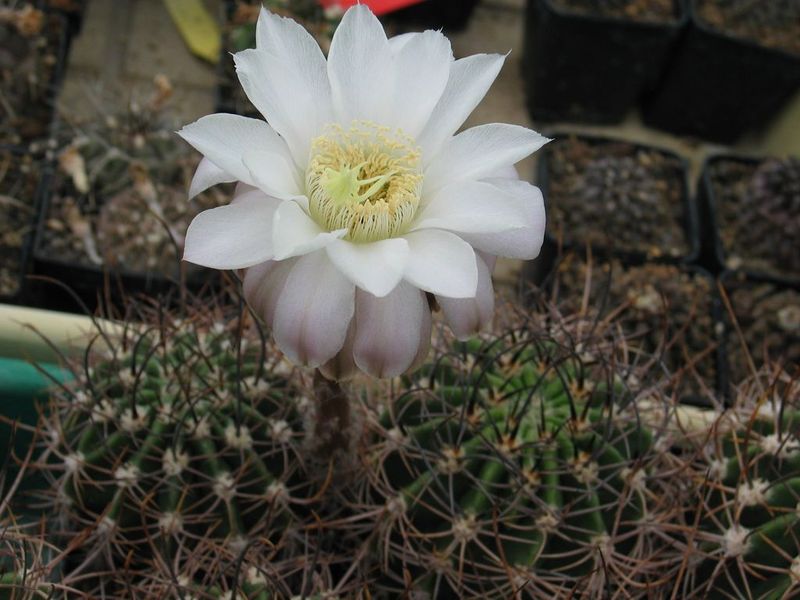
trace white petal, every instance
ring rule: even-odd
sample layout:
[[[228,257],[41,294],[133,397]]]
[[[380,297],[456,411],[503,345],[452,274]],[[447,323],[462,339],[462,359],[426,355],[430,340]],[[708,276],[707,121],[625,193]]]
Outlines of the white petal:
[[[244,166],[243,159],[246,154],[267,154],[280,156],[284,162],[291,164],[292,160],[287,145],[270,126],[264,121],[231,114],[213,114],[204,117],[180,130],[178,134],[220,169],[236,179],[251,185],[257,185],[249,169]],[[286,192],[279,184],[276,192]],[[289,187],[297,188],[292,182]]]
[[[210,160],[204,157],[199,163],[192,180],[189,191],[189,200],[213,186],[222,183],[229,183],[237,180],[236,178],[218,167]]]
[[[328,245],[326,249],[333,264],[358,287],[378,297],[386,296],[401,281],[408,260],[409,250],[408,243],[402,237],[369,243],[353,243],[342,240],[337,240]]]
[[[430,351],[431,341],[432,322],[431,313],[429,308],[423,311],[423,318],[420,330],[420,341],[415,358],[408,370],[413,372],[424,364]],[[425,300],[427,304],[427,296]]]
[[[463,340],[472,336],[490,323],[494,310],[494,292],[489,268],[482,258],[477,257],[478,269],[478,283],[475,297],[455,299],[437,296],[437,301],[442,309],[446,321],[458,339]]]
[[[468,298],[474,296],[478,280],[478,274],[475,255],[471,246],[453,233],[434,229],[428,229],[409,233],[404,236],[410,248],[410,253],[404,276],[405,280],[421,289],[432,293],[455,298]]]
[[[341,123],[348,125],[355,119],[371,121],[382,124],[390,124],[395,71],[392,52],[382,26],[376,17],[366,6],[356,5],[347,10],[333,37],[328,58],[328,74],[331,87],[334,112]]]
[[[302,168],[306,167],[311,140],[318,135],[324,125],[332,120],[331,96],[325,57],[313,37],[300,25],[293,20],[275,15],[262,8],[257,25],[257,49],[246,50],[234,55],[237,73],[244,89],[251,101],[289,145],[296,163]]]
[[[295,201],[284,201],[275,212],[272,234],[273,247],[276,260],[282,260],[290,257],[304,255],[322,248],[342,237],[347,233],[346,229],[330,232],[326,232],[317,225],[303,210]]]
[[[288,276],[298,259],[289,259],[282,261],[268,261],[248,269],[245,275],[243,285],[244,295],[251,307],[264,321],[269,327],[273,327],[275,308]]]
[[[247,170],[254,185],[269,194],[282,199],[290,199],[302,195],[302,185],[300,181],[300,173],[292,161],[283,154],[259,148],[255,148],[245,152],[242,159],[242,163]]]
[[[540,252],[544,237],[546,218],[543,198],[540,189],[525,181],[504,179],[487,181],[488,184],[493,186],[506,196],[510,195],[523,215],[522,226],[501,232],[484,233],[476,232],[460,234],[464,239],[477,249],[498,256],[527,260],[535,258]]]
[[[443,144],[440,152],[426,170],[423,183],[423,195],[432,194],[446,185],[455,181],[474,180],[489,176],[500,168],[513,165],[534,152],[550,140],[531,129],[515,125],[495,123],[471,128],[455,136]]]
[[[421,209],[412,226],[414,230],[430,228],[438,228],[463,233],[495,233],[523,227],[529,223],[528,214],[518,197],[485,181],[459,182],[446,187],[439,192]]]
[[[217,269],[234,269],[245,268],[271,259],[273,254],[272,237],[273,216],[280,202],[258,190],[247,192],[235,198],[231,204],[204,211],[195,217],[187,230],[184,254],[184,260],[196,264]]]
[[[416,36],[420,34],[417,32],[410,32],[394,36],[388,39],[390,48],[393,54],[396,55]]]
[[[417,140],[423,151],[423,160],[426,165],[437,154],[443,142],[455,133],[484,97],[499,73],[506,57],[500,55],[478,54],[457,60],[451,66],[448,82],[423,132]]]
[[[449,40],[439,32],[431,30],[415,34],[395,53],[396,77],[392,126],[402,129],[405,134],[415,138],[423,130],[446,86],[453,61],[453,56]]]
[[[429,310],[425,294],[408,283],[402,282],[385,298],[377,298],[362,290],[357,291],[356,308],[356,327],[354,343],[354,359],[360,369],[374,377],[393,377],[401,374],[410,368],[418,354],[425,323],[425,312]]]
[[[275,340],[282,351],[295,363],[315,367],[327,362],[337,354],[344,344],[355,307],[355,287],[330,262],[325,252],[315,252],[299,258],[289,273],[275,309],[273,328]]]

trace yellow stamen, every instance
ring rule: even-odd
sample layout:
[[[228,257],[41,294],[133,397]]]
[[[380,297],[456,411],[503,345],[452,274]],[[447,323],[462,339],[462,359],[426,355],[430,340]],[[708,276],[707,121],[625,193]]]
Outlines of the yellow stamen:
[[[402,234],[410,223],[418,207],[422,180],[420,152],[411,139],[396,131],[367,122],[356,121],[346,130],[338,125],[329,125],[321,136],[313,140],[306,178],[310,215],[326,230],[348,229],[347,239],[356,242],[372,242]]]

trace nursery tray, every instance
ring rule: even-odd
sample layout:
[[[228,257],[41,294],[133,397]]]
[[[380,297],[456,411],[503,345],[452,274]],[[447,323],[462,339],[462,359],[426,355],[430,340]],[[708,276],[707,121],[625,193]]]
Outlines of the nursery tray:
[[[573,137],[593,146],[618,143],[630,145],[633,149],[653,151],[675,160],[681,165],[681,195],[683,219],[680,224],[685,236],[687,252],[682,255],[671,255],[667,253],[656,255],[644,251],[620,250],[601,244],[592,245],[592,252],[601,257],[616,257],[628,264],[639,264],[647,260],[659,262],[681,263],[688,264],[696,262],[700,254],[700,234],[697,207],[693,198],[689,192],[688,175],[689,170],[687,159],[671,151],[657,147],[634,143],[626,140],[595,136],[578,135],[569,132],[557,131],[547,136],[555,139]],[[550,204],[549,189],[551,183],[550,164],[553,149],[546,145],[539,156],[536,177],[537,183],[543,194],[546,206]],[[564,252],[586,248],[585,244],[557,239],[548,227],[545,236],[545,253],[554,256],[560,251]]]
[[[734,142],[746,132],[763,127],[780,109],[800,86],[800,56],[758,44],[754,41],[712,28],[696,16],[695,0],[686,2],[689,19],[686,30],[664,75],[662,82],[645,104],[643,115],[646,124],[674,133],[697,136],[712,141],[729,144]]]
[[[573,121],[606,124],[619,122],[655,84],[686,20],[686,15],[681,2],[675,2],[674,19],[664,22],[638,21],[616,17],[581,14],[559,7],[551,0],[528,0],[525,30],[524,71],[530,114],[535,121]]]

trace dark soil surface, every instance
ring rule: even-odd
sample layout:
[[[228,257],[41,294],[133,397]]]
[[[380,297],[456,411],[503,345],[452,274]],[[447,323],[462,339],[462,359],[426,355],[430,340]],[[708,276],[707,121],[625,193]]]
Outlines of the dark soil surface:
[[[800,55],[800,3],[796,0],[695,0],[696,12],[701,21],[717,30],[753,41],[764,46]]]
[[[572,137],[554,141],[548,149],[548,168],[545,199],[548,205],[548,231],[557,239],[562,239],[566,246],[589,245],[619,252],[657,257],[661,256],[682,257],[690,253],[690,245],[683,226],[686,219],[684,169],[680,160],[657,150],[640,148],[629,143],[613,141],[594,143],[578,138]]]
[[[717,340],[712,301],[715,283],[705,275],[671,265],[646,264],[641,266],[624,266],[618,261],[596,261],[590,271],[586,260],[571,252],[560,262],[553,290],[560,310],[566,314],[585,310],[602,318],[615,319],[620,324],[629,344],[640,356],[631,355],[631,360],[642,364],[653,363],[653,377],[662,377],[664,371],[673,377],[674,387],[680,395],[706,396],[716,385],[716,348]]]
[[[0,144],[24,145],[34,140],[49,137],[54,110],[54,77],[60,52],[64,21],[53,15],[48,15],[31,9],[25,14],[21,8],[11,13],[0,4],[0,13],[11,16],[0,20]]]
[[[623,18],[638,21],[657,21],[661,22],[674,19],[678,13],[674,0],[552,0],[554,4],[569,10],[583,14]]]
[[[35,225],[36,190],[39,178],[39,170],[29,156],[21,157],[4,151],[0,156],[0,297],[10,297],[18,292],[22,281],[23,271],[23,252]]]
[[[98,138],[80,141],[62,150],[37,254],[41,258],[59,260],[86,266],[104,267],[175,277],[179,271],[185,232],[192,218],[202,210],[227,203],[231,196],[230,186],[214,188],[189,201],[187,191],[199,157],[171,131],[140,132],[129,137],[130,131],[111,130],[97,133]],[[118,142],[116,146],[107,145],[108,141]]]
[[[727,348],[732,382],[739,382],[750,374],[749,362],[742,346],[742,339],[756,367],[764,364],[766,356],[786,364],[790,373],[800,365],[800,292],[792,289],[782,289],[772,284],[748,281],[741,277],[733,277],[725,282],[725,288],[730,300],[735,317],[741,331],[741,339],[734,328],[729,328]]]
[[[789,278],[800,278],[800,159],[775,160],[771,159],[758,164],[733,160],[718,160],[710,165],[710,178],[716,206],[719,235],[725,252],[726,265],[730,268],[739,268]]]

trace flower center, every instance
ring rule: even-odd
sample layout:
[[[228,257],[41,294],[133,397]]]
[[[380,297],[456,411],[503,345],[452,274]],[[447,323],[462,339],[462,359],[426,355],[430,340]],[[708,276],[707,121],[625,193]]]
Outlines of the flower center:
[[[403,232],[411,221],[418,207],[422,182],[421,153],[412,140],[399,131],[361,121],[354,121],[348,130],[338,125],[328,125],[323,134],[313,140],[306,178],[310,215],[326,230],[348,229],[345,239],[355,242],[370,242],[390,238]]]

